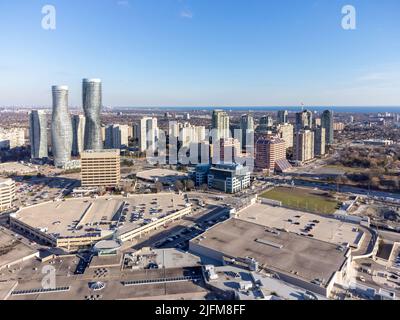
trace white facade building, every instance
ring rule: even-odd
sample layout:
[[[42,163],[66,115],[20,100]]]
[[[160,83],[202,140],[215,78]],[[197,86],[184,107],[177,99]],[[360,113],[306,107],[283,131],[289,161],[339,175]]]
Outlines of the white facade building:
[[[25,130],[22,128],[9,128],[11,129],[0,128],[0,150],[7,149],[12,149],[17,147],[21,147],[25,145]]]
[[[3,211],[10,209],[12,207],[12,203],[14,199],[15,195],[15,182],[11,179],[0,179],[0,212]]]
[[[156,148],[157,141],[158,137],[158,123],[157,118],[145,117],[140,120],[139,141],[139,146],[140,152],[145,152],[148,150],[153,150],[153,152]]]

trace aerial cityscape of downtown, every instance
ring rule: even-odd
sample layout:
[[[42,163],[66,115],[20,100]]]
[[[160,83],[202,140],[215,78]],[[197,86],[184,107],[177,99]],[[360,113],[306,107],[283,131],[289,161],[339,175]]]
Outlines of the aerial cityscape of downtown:
[[[80,300],[85,301],[149,300],[159,302],[149,309],[154,319],[226,316],[236,319],[250,311],[250,301],[263,308],[278,301],[339,301],[400,300],[400,41],[400,2],[396,0],[302,0],[189,0],[19,1],[3,0],[0,5],[0,220],[0,300]],[[190,302],[203,307],[191,308],[177,303]]]

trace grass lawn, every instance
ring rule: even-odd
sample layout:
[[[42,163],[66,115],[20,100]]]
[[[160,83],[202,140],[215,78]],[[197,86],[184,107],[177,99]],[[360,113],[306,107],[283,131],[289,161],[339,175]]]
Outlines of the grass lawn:
[[[291,208],[325,214],[330,214],[335,212],[339,204],[339,202],[329,196],[329,194],[322,191],[318,191],[309,189],[296,188],[284,187],[278,187],[259,195],[262,197],[282,202],[283,205]]]

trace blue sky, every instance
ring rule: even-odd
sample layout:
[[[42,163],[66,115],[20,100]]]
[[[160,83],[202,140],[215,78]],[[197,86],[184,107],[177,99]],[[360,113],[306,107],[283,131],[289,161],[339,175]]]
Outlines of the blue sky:
[[[70,86],[70,105],[81,105],[81,78],[96,77],[103,79],[104,105],[123,106],[289,106],[303,104],[312,106],[387,105],[400,105],[400,0],[130,0],[0,0],[0,105],[51,105],[50,87],[54,84],[65,84]],[[342,6],[352,4],[357,9],[357,30],[345,30],[341,28]],[[42,30],[42,7],[47,4],[55,5],[57,12],[57,28],[53,31]]]

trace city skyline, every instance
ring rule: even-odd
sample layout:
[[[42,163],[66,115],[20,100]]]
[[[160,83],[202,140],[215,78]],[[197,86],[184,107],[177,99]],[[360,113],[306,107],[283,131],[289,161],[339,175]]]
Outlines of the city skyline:
[[[396,16],[400,5],[396,0],[362,2],[352,1],[357,13],[357,30],[344,30],[341,25],[343,1],[303,1],[299,2],[275,1],[232,2],[186,1],[109,1],[90,3],[53,1],[57,11],[56,30],[43,30],[41,24],[43,3],[34,0],[28,3],[8,2],[2,4],[2,11],[9,14],[0,20],[0,26],[9,37],[1,42],[7,50],[2,51],[0,69],[7,80],[0,83],[0,106],[48,106],[48,88],[54,83],[66,83],[70,88],[71,106],[81,105],[77,81],[84,75],[102,78],[107,90],[104,100],[105,106],[220,106],[280,106],[304,104],[310,106],[400,106],[400,61],[396,53],[400,49],[397,41],[393,41],[399,33],[400,25]],[[31,57],[29,61],[23,58],[28,53]],[[20,37],[28,32],[31,38]],[[18,94],[22,88],[26,94]]]
[[[0,219],[0,300],[17,301],[131,301],[152,318],[256,318],[273,301],[317,301],[340,300],[344,305],[351,300],[400,300],[400,55],[400,0],[391,0],[223,0],[55,0],[51,1],[0,1],[1,50],[0,55]],[[160,301],[148,307],[142,305],[145,300]]]

